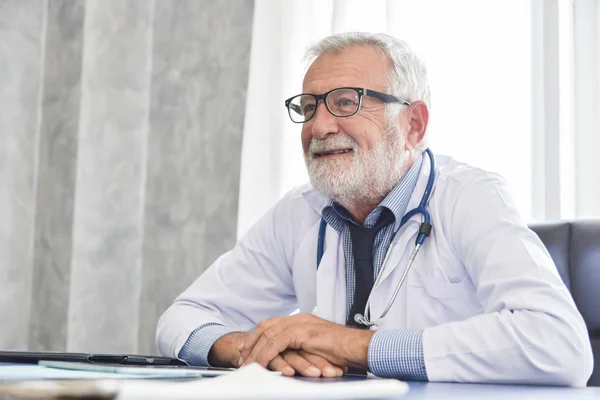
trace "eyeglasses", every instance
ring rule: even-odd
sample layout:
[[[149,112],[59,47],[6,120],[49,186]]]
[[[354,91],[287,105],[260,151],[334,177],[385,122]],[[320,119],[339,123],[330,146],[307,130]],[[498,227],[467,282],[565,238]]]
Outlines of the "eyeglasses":
[[[363,95],[375,98],[385,103],[400,103],[406,106],[412,104],[407,101],[391,95],[369,89],[350,87],[344,87],[342,88],[337,88],[323,94],[300,94],[290,98],[285,101],[285,105],[292,121],[296,123],[304,123],[313,118],[316,113],[319,101],[323,100],[328,111],[333,115],[337,117],[348,117],[357,113],[360,109]]]

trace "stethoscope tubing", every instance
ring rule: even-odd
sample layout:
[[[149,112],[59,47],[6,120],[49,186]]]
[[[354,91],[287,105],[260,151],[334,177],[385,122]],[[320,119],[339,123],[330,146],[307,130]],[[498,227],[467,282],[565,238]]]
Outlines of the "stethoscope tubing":
[[[411,218],[415,215],[421,214],[423,218],[415,243],[415,247],[411,253],[408,263],[392,295],[380,317],[375,321],[370,321],[370,305],[371,297],[374,288],[378,287],[380,281],[395,243],[395,236],[387,250],[380,270],[377,276],[365,307],[364,315],[358,314],[354,316],[355,321],[369,327],[378,324],[387,314],[393,305],[418,253],[425,242],[425,238],[429,236],[432,228],[430,214],[426,208],[429,201],[435,178],[435,161],[434,156],[430,149],[425,150],[430,160],[430,172],[428,181],[419,205],[405,214],[401,221],[400,228]],[[318,270],[324,251],[325,234],[327,224],[323,217],[320,223],[317,246],[317,268]]]

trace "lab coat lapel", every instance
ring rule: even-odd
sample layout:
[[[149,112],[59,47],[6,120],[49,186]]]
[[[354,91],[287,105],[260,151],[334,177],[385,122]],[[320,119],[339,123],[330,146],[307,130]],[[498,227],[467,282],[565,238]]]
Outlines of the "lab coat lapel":
[[[335,229],[328,225],[326,229],[323,258],[317,272],[317,284],[316,312],[319,317],[341,324],[345,324],[346,316],[346,275],[345,258],[341,241],[339,235]],[[302,194],[312,208],[320,215],[324,207],[329,203],[329,199],[320,192],[311,187]],[[317,242],[318,232],[318,223],[314,236],[315,243]]]
[[[346,308],[346,290],[345,259],[342,244],[338,233],[329,224],[326,229],[324,254],[317,272],[317,316],[339,324],[345,324]]]
[[[408,257],[416,239],[416,235],[419,229],[420,215],[414,216],[406,222],[404,226],[400,228],[394,241],[395,243],[386,265],[386,268],[380,272],[382,275],[380,279],[380,283],[384,282],[387,277],[395,270],[399,268],[405,268],[402,264],[401,260]]]

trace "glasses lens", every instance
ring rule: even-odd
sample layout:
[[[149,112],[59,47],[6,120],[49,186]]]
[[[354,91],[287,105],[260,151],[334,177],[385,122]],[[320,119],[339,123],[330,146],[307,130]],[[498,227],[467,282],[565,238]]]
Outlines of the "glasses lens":
[[[358,111],[359,105],[359,94],[354,89],[337,89],[330,93],[327,98],[327,105],[330,111],[336,116],[343,117],[353,115]]]
[[[306,121],[310,119],[314,115],[316,108],[316,104],[315,97],[311,95],[298,95],[291,99],[288,108],[290,117],[293,122],[301,123]]]

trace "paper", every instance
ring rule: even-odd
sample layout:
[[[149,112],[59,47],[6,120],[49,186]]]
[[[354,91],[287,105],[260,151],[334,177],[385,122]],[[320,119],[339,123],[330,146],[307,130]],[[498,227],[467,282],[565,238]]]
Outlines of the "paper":
[[[0,395],[31,399],[62,398],[81,398],[87,396],[110,399],[123,400],[140,400],[167,399],[196,400],[213,399],[217,400],[242,399],[296,399],[301,400],[320,399],[324,400],[347,399],[377,399],[396,398],[408,393],[408,384],[397,380],[376,378],[352,381],[321,379],[317,381],[303,381],[274,374],[264,369],[255,363],[223,376],[186,381],[148,380],[123,380],[97,379],[102,375],[112,377],[116,375],[78,371],[70,371],[39,367],[34,365],[3,367],[19,370],[12,376],[46,379],[56,378],[60,379],[95,378],[97,380],[79,381],[29,381],[0,384]]]
[[[337,399],[381,399],[398,397],[407,393],[409,388],[406,383],[397,380],[376,378],[354,381],[329,381],[325,378],[318,381],[304,381],[273,374],[256,364],[252,364],[229,374],[220,377],[183,382],[153,381],[122,381],[117,400],[188,399],[192,400],[215,399],[259,399],[263,400],[274,399],[320,399],[324,400]]]

